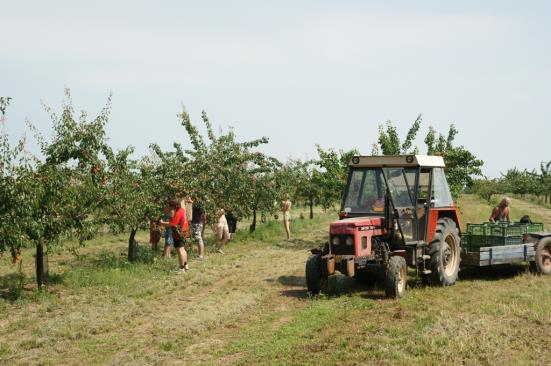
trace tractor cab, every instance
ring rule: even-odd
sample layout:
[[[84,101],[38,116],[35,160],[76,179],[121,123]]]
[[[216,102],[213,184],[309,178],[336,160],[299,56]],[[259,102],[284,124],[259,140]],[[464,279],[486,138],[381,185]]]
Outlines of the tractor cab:
[[[323,280],[337,270],[346,275],[361,279],[373,276],[373,272],[383,273],[387,294],[392,297],[401,297],[405,291],[405,279],[408,266],[440,285],[451,285],[456,281],[460,260],[459,215],[451,196],[444,172],[445,165],[442,157],[436,156],[409,155],[405,156],[354,156],[350,162],[347,184],[342,197],[340,220],[330,223],[329,240],[323,250],[313,252],[306,270],[308,287],[313,292],[319,291],[318,279]]]
[[[350,163],[347,185],[342,198],[340,219],[348,219],[346,223],[355,222],[357,218],[374,217],[384,217],[384,227],[389,232],[394,231],[391,245],[399,245],[417,243],[421,241],[427,243],[431,241],[434,235],[435,223],[441,217],[448,217],[454,221],[459,229],[459,217],[451,196],[444,172],[444,162],[441,156],[376,156],[354,157]]]

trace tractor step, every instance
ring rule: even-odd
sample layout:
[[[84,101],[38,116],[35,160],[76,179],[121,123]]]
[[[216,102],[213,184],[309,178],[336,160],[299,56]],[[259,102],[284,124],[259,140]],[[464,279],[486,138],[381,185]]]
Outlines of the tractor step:
[[[425,269],[422,271],[423,275],[428,275],[432,273],[433,272],[429,269]]]

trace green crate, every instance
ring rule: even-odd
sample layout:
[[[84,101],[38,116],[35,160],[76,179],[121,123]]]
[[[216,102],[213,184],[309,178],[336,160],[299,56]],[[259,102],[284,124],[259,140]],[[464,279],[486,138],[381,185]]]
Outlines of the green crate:
[[[484,223],[482,224],[467,224],[467,232],[468,234],[477,235],[485,235],[489,234],[489,227],[488,223]]]
[[[490,230],[490,235],[497,237],[513,237],[522,236],[526,231],[525,225],[519,225],[513,224],[511,225],[500,225],[492,226]]]
[[[533,223],[531,224],[527,224],[525,228],[525,233],[529,233],[538,232],[544,231],[544,227],[543,223]]]
[[[523,242],[522,236],[510,236],[504,237],[494,236],[492,240],[492,245],[511,245],[522,244]]]
[[[523,240],[523,236],[527,233],[534,232],[543,231],[543,223],[537,223],[531,224],[511,223],[502,221],[494,223],[467,224],[467,232],[462,235],[462,246],[471,251],[477,251],[480,247],[497,246],[522,244]]]
[[[477,247],[484,246],[485,246],[492,243],[493,241],[493,237],[485,235],[470,235],[469,240],[469,246]]]

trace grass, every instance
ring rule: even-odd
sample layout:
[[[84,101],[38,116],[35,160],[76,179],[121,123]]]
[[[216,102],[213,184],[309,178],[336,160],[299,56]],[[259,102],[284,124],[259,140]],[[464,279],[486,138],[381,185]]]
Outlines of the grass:
[[[182,276],[174,273],[177,259],[162,260],[145,245],[140,246],[140,260],[130,265],[121,253],[126,250],[125,237],[105,235],[79,250],[78,257],[64,252],[50,256],[53,280],[46,292],[33,287],[31,252],[25,252],[21,273],[3,257],[0,262],[0,364],[190,364],[207,365],[298,364],[302,365],[395,364],[421,365],[441,363],[460,364],[549,364],[547,330],[551,324],[551,280],[531,275],[525,266],[462,270],[457,285],[445,288],[425,287],[412,278],[405,298],[398,301],[385,299],[381,288],[366,289],[344,276],[332,277],[330,294],[309,297],[305,290],[303,271],[309,248],[323,243],[327,238],[328,224],[337,214],[317,212],[315,220],[296,220],[292,221],[293,241],[286,242],[281,222],[269,222],[259,225],[256,233],[247,233],[248,223],[240,223],[240,229],[223,256],[212,252],[212,237],[207,242],[207,259],[203,262],[191,262],[191,271]],[[460,201],[463,223],[484,221],[492,208],[474,196],[463,196]],[[534,221],[540,220],[551,228],[550,209],[513,199],[512,214],[515,219],[528,212]],[[146,243],[146,233],[140,233],[138,240]],[[11,286],[19,289],[19,293],[5,292]]]

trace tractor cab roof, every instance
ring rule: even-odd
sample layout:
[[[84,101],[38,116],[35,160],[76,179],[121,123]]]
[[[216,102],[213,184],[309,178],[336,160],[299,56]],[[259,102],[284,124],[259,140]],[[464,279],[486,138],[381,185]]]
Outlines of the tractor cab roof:
[[[350,160],[349,166],[354,167],[446,167],[442,156],[413,155],[388,155],[386,156],[355,156]]]

